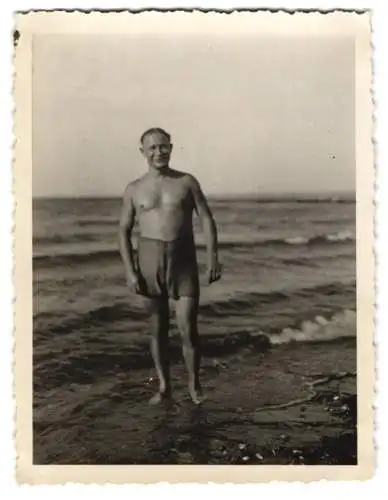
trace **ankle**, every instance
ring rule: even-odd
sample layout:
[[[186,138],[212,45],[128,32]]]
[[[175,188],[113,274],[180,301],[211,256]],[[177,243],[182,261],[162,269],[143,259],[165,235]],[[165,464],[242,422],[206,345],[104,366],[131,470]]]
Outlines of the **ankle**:
[[[190,392],[200,392],[202,390],[201,386],[199,382],[194,382],[196,383],[189,383],[189,388]]]

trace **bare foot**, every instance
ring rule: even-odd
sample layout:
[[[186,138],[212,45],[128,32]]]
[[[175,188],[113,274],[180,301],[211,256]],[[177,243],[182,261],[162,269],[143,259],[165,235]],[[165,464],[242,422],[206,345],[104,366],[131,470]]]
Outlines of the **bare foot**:
[[[171,394],[167,392],[159,392],[150,398],[149,403],[151,405],[157,405],[165,401],[167,401],[171,400]]]
[[[206,398],[201,389],[195,390],[194,388],[193,390],[189,390],[190,396],[194,404],[199,405],[205,401],[206,399]]]

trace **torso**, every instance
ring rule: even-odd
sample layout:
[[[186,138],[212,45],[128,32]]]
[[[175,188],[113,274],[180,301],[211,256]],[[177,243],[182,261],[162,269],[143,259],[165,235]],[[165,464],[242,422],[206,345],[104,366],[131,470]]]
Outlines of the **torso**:
[[[183,237],[192,236],[193,231],[192,222],[193,210],[194,206],[188,182],[188,175],[172,170],[171,175],[167,175],[162,177],[152,177],[147,175],[136,181],[134,193],[133,197],[141,236],[166,241],[172,241]]]

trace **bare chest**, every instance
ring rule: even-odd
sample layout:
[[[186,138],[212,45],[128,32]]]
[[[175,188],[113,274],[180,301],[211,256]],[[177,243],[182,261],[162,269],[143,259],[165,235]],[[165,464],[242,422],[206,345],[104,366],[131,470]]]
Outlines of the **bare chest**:
[[[156,182],[142,187],[138,192],[136,198],[136,203],[140,211],[148,211],[160,209],[163,210],[171,210],[184,207],[188,203],[189,194],[187,188],[177,183]]]

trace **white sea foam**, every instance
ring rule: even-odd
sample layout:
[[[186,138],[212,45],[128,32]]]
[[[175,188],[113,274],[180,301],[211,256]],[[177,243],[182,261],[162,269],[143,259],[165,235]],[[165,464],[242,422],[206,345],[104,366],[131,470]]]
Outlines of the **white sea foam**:
[[[356,322],[357,316],[355,311],[351,310],[345,310],[340,313],[334,315],[331,319],[327,320],[321,316],[317,316],[314,321],[303,321],[299,329],[286,328],[278,334],[273,334],[269,335],[272,344],[276,345],[288,343],[294,341],[308,342],[323,341],[330,341],[338,338],[355,337],[356,333]]]
[[[308,238],[296,236],[297,237],[286,238],[285,241],[286,243],[296,245],[300,245],[307,244],[310,240],[310,238]]]
[[[342,231],[340,232],[326,235],[326,239],[329,241],[340,241],[353,240],[355,239],[355,235],[350,231]]]

